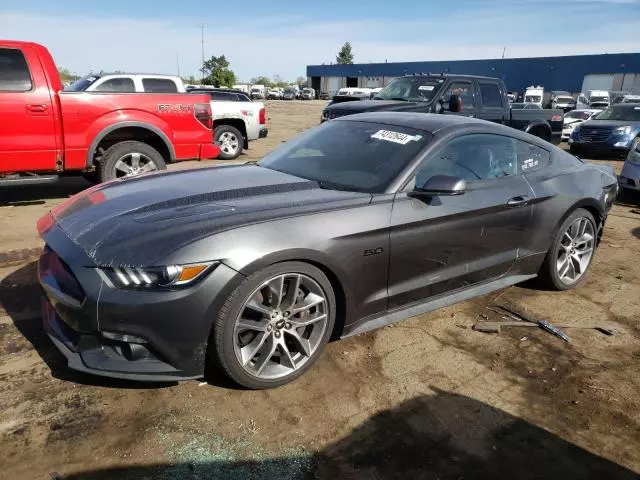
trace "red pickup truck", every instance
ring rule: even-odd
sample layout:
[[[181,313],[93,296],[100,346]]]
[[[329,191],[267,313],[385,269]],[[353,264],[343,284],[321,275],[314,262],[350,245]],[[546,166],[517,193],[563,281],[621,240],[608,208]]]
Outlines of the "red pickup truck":
[[[213,143],[212,121],[209,95],[137,93],[117,93],[117,85],[109,92],[64,92],[58,72],[52,57],[45,47],[36,43],[0,40],[0,186],[54,182],[62,174],[81,173],[92,181],[106,181],[125,176],[131,176],[150,171],[165,169],[168,162],[191,159],[212,159],[218,156],[219,150]]]

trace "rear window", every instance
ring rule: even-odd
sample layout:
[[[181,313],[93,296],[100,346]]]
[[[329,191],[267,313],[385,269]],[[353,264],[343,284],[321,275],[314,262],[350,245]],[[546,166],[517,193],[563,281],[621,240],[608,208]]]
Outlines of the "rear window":
[[[237,95],[232,93],[222,92],[210,92],[211,99],[217,101],[237,101]]]
[[[502,96],[500,90],[496,84],[481,83],[479,84],[481,95],[482,103],[484,107],[503,107]]]
[[[97,81],[101,77],[97,75],[87,75],[77,80],[65,89],[65,91],[76,91],[74,92],[84,91],[91,85]]]
[[[130,78],[112,78],[105,81],[96,87],[95,91],[102,92],[125,93],[131,93],[135,92],[135,86],[133,80]]]
[[[0,91],[5,91],[22,92],[31,90],[33,86],[28,66],[26,60],[22,51],[15,49],[0,48]]]
[[[177,93],[178,89],[176,84],[173,80],[169,79],[149,78],[143,78],[142,81],[143,88],[145,92],[154,93]]]

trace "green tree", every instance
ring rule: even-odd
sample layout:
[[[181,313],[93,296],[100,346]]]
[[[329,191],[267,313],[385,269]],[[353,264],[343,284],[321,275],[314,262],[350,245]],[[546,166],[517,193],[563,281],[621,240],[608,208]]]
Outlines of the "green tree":
[[[336,58],[336,62],[339,64],[353,64],[354,56],[350,42],[347,41],[342,47]]]
[[[58,67],[58,71],[62,82],[67,83],[72,82],[80,78],[78,75],[72,73],[69,69],[60,67]]]
[[[272,80],[265,76],[258,76],[260,77],[255,77],[251,79],[251,84],[254,85],[264,85],[267,87],[272,87],[273,85]]]
[[[223,54],[219,57],[213,56],[208,60],[205,61],[202,70],[204,77],[203,84],[219,87],[221,86],[232,87],[236,81],[236,77],[234,73],[230,68],[230,63]]]

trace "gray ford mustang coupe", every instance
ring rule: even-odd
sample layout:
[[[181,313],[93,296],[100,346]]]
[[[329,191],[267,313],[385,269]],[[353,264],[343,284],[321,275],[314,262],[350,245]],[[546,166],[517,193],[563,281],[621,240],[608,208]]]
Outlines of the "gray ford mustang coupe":
[[[43,312],[45,330],[73,369],[124,379],[163,381],[202,377],[213,365],[243,386],[256,389],[280,386],[303,374],[316,361],[330,338],[353,335],[537,277],[552,290],[575,288],[585,277],[618,187],[612,168],[592,166],[540,139],[501,125],[454,115],[386,112],[358,114],[330,121],[293,138],[256,163],[160,173],[122,179],[90,188],[56,207],[37,224],[46,245],[39,262],[39,279],[44,289]]]

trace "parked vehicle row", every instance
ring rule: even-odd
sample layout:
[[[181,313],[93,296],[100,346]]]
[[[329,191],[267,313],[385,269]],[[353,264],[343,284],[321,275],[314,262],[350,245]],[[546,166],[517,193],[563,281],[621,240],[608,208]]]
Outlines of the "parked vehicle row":
[[[552,142],[559,142],[563,124],[563,111],[558,109],[510,109],[505,86],[502,81],[495,78],[466,75],[443,74],[441,75],[411,75],[395,79],[374,96],[373,100],[365,100],[334,103],[325,107],[322,113],[321,122],[353,114],[370,111],[392,111],[452,114],[483,119],[513,127]]]

